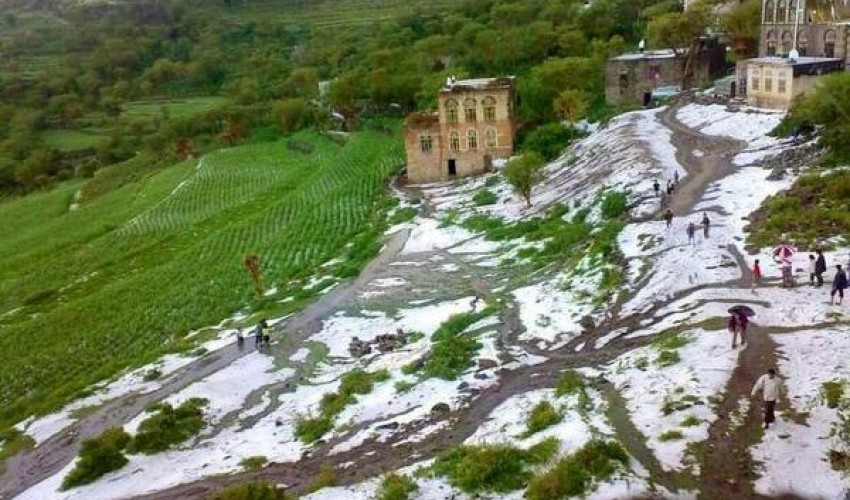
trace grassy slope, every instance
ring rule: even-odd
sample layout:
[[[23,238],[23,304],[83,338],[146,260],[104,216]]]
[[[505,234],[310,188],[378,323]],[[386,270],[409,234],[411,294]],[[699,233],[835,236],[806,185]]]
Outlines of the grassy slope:
[[[252,288],[241,263],[246,253],[260,254],[268,286],[311,274],[318,264],[339,255],[353,236],[367,229],[388,176],[401,161],[402,149],[398,138],[367,131],[356,135],[343,147],[310,132],[301,137],[317,146],[311,155],[288,151],[284,141],[230,149],[206,157],[200,168],[186,162],[98,197],[74,213],[67,210],[79,185],[74,183],[0,205],[0,324],[0,427],[30,413],[50,410],[85,387],[129,365],[151,361],[156,356],[179,345],[179,337],[194,328],[219,321],[252,301]]]

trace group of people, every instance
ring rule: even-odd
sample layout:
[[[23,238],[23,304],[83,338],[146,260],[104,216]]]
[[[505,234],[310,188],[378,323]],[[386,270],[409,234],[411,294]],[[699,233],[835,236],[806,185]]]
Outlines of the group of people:
[[[270,347],[271,329],[266,319],[261,319],[255,327],[254,332],[255,348]],[[237,345],[240,350],[244,348],[245,341],[245,337],[241,328],[238,328],[236,332]]]
[[[666,188],[662,191],[661,185],[657,179],[653,181],[653,189],[656,197],[659,197],[661,209],[664,210],[668,205],[679,183],[679,173],[676,171],[672,180],[667,180]]]
[[[782,287],[794,287],[792,255],[794,250],[783,240],[782,244],[775,248],[773,253],[774,259],[780,266],[782,273]],[[843,304],[844,292],[850,285],[850,261],[846,269],[840,264],[835,264],[836,272],[832,281],[830,296],[830,305],[834,305],[837,297],[837,305]],[[822,250],[818,249],[815,254],[808,254],[808,270],[810,284],[814,287],[821,287],[824,283],[823,275],[827,272],[828,267]],[[753,286],[760,284],[762,276],[760,261],[756,258],[752,270]]]

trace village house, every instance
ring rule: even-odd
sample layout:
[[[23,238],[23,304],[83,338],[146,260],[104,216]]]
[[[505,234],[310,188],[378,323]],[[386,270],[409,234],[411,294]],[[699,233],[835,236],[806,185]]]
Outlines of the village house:
[[[753,106],[786,110],[790,108],[796,98],[812,89],[823,75],[845,70],[850,59],[848,44],[850,37],[850,4],[841,1],[821,0],[762,0],[762,27],[759,43],[759,57],[739,62],[737,72],[739,85],[746,95],[748,104]]]
[[[653,90],[667,86],[681,86],[683,79],[684,62],[686,55],[681,53],[677,56],[673,49],[664,49],[624,54],[609,59],[606,64],[605,79],[605,93],[607,102],[614,105],[629,104],[647,105],[651,103]],[[725,57],[726,46],[713,37],[702,37],[696,41],[693,47],[695,51],[688,69],[688,81],[695,85],[707,83],[724,74],[726,68]]]
[[[492,168],[493,160],[510,158],[514,148],[516,95],[515,77],[456,80],[450,77],[438,94],[438,111],[412,114],[407,117],[405,127],[405,144],[407,155],[407,180],[413,183],[433,182],[483,173]]]

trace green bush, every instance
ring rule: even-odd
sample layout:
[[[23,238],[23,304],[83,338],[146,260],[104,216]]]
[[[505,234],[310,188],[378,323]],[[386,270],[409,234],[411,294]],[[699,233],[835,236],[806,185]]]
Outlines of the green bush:
[[[405,475],[394,474],[389,474],[383,478],[378,494],[378,500],[406,500],[410,498],[411,494],[417,490],[418,486],[412,479]]]
[[[324,465],[320,470],[312,484],[307,489],[308,493],[312,493],[327,487],[331,487],[337,485],[337,476],[334,468],[330,466]]]
[[[208,500],[292,500],[294,497],[277,488],[275,485],[262,482],[253,482],[234,485],[214,493]]]
[[[415,382],[406,381],[402,380],[395,383],[395,389],[397,393],[405,393],[410,391],[416,385]]]
[[[555,390],[558,397],[575,394],[578,394],[586,390],[586,386],[585,381],[583,376],[574,370],[568,370],[560,374],[556,382]]]
[[[66,490],[78,486],[91,483],[108,473],[121,468],[129,462],[123,452],[132,438],[121,428],[110,428],[97,437],[83,441],[78,461],[75,466],[62,482],[61,489]]]
[[[665,367],[674,365],[681,361],[680,356],[677,351],[671,350],[662,350],[659,354],[656,360],[657,364],[661,367]]]
[[[445,380],[455,380],[467,369],[473,364],[473,358],[482,345],[471,333],[463,333],[467,328],[482,319],[494,314],[495,310],[491,305],[481,311],[476,313],[461,313],[450,316],[435,332],[432,336],[433,346],[425,362],[424,375]]]
[[[626,193],[613,191],[615,192],[608,192],[603,196],[600,207],[603,218],[608,219],[613,219],[619,217],[626,212],[628,201],[628,197]]]
[[[326,433],[333,429],[332,419],[326,416],[312,417],[300,416],[296,418],[296,423],[294,433],[299,440],[306,444],[312,443],[320,439]]]
[[[240,461],[240,466],[247,470],[252,470],[261,468],[265,466],[268,462],[267,457],[263,456],[251,456],[244,459]]]
[[[674,335],[670,336],[667,336],[660,338],[653,343],[658,349],[663,350],[675,350],[685,346],[690,343],[691,339],[685,336],[679,335]]]
[[[404,223],[414,219],[418,212],[417,208],[411,207],[404,207],[399,209],[398,209],[390,216],[389,221],[390,224],[393,225]]]
[[[602,481],[610,477],[620,467],[627,465],[629,460],[628,455],[619,443],[611,441],[592,440],[573,454],[558,461],[556,465],[548,471],[537,476],[531,480],[526,493],[526,498],[530,500],[547,500],[582,495],[586,493],[589,486],[595,481]]]
[[[527,422],[527,429],[524,436],[528,436],[545,429],[560,422],[563,418],[559,411],[549,402],[544,400],[536,404],[528,415]]]
[[[573,128],[568,128],[557,122],[553,122],[538,127],[529,133],[523,138],[521,146],[521,151],[534,151],[541,155],[545,160],[550,161],[558,157],[569,145],[574,139],[581,136],[580,132]]]
[[[437,457],[432,468],[436,475],[447,477],[450,484],[468,493],[489,492],[506,492],[516,490],[524,486],[531,475],[527,470],[528,466],[545,462],[558,450],[552,446],[553,441],[557,446],[556,440],[548,440],[529,450],[522,450],[506,444],[475,446],[458,446]]]
[[[829,381],[822,384],[822,393],[828,407],[833,409],[838,408],[841,400],[844,394],[844,384],[840,381]]]
[[[176,408],[166,403],[156,405],[151,408],[155,413],[143,421],[139,426],[137,433],[128,446],[128,452],[135,453],[153,454],[164,451],[177,444],[181,443],[198,434],[205,425],[203,410],[208,401],[200,398],[191,398]]]
[[[492,205],[498,202],[498,197],[494,193],[487,189],[479,189],[474,195],[472,199],[475,206],[481,206]]]
[[[702,421],[697,417],[693,415],[691,415],[687,417],[681,422],[681,426],[686,427],[691,427],[699,425]]]
[[[676,429],[672,429],[664,432],[659,437],[659,441],[664,442],[683,439],[684,435],[680,430]]]

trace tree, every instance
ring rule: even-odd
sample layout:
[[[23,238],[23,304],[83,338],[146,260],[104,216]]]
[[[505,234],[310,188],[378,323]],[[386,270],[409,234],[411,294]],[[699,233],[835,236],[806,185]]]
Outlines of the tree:
[[[542,180],[543,176],[543,167],[545,162],[542,156],[535,152],[524,153],[521,157],[509,161],[504,170],[504,174],[506,179],[516,192],[525,199],[527,207],[531,208],[531,197],[534,186]]]
[[[589,96],[585,92],[577,90],[567,89],[562,92],[555,100],[554,105],[554,110],[557,116],[572,123],[576,122],[583,117],[589,106]]]
[[[279,100],[272,106],[272,110],[277,126],[285,133],[289,133],[297,130],[308,124],[310,111],[309,105],[304,99],[298,98]]]
[[[657,48],[666,48],[672,50],[676,58],[680,61],[682,75],[682,88],[686,89],[689,85],[692,58],[694,54],[694,47],[697,37],[705,33],[709,17],[709,9],[705,4],[698,2],[685,11],[665,14],[661,15],[650,21],[648,28],[650,44]]]
[[[761,24],[761,0],[745,0],[741,3],[738,3],[732,6],[729,11],[722,16],[720,22],[723,29],[728,32],[732,40],[734,52],[737,56],[742,58],[749,57],[752,53],[759,35]]]
[[[807,95],[794,106],[791,112],[780,125],[777,132],[788,134],[813,130],[815,126],[820,128],[818,141],[827,151],[824,161],[829,165],[841,165],[850,161],[850,73],[840,72],[823,78],[813,92]]]

